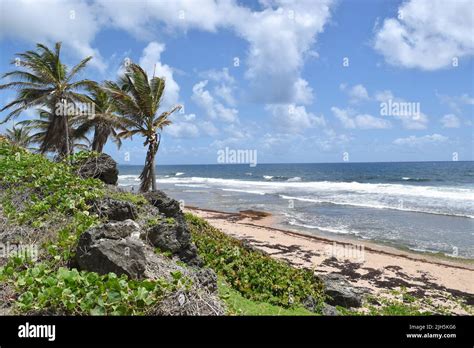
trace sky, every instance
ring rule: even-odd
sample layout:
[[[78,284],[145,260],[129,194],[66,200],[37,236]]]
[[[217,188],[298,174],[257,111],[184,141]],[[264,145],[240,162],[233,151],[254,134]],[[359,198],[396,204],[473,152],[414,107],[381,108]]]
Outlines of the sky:
[[[261,0],[257,1],[217,0],[150,0],[146,1],[78,0],[0,0],[0,74],[16,68],[11,63],[17,53],[32,49],[38,41],[52,46],[57,40],[63,43],[63,61],[71,67],[89,54],[94,57],[80,77],[100,81],[117,79],[127,61],[138,63],[150,74],[166,78],[165,96],[161,105],[163,112],[178,103],[185,107],[171,117],[173,124],[164,129],[156,164],[217,164],[219,151],[224,149],[257,151],[259,163],[434,161],[473,160],[474,72],[474,6],[472,0],[339,0]],[[143,164],[146,151],[143,138],[136,136],[131,140],[125,140],[120,150],[110,140],[104,149],[121,164]],[[0,106],[4,105],[15,98],[15,91],[0,90]],[[24,112],[16,121],[37,117],[34,109]],[[13,125],[13,121],[0,126],[0,133]]]

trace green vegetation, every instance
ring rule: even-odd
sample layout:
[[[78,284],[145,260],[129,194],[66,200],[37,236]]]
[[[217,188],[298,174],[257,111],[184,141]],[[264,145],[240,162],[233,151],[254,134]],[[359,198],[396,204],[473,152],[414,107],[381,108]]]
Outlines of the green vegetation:
[[[6,266],[0,269],[0,281],[12,284],[20,295],[17,300],[16,305],[19,312],[59,314],[68,315],[143,315],[152,310],[154,305],[160,302],[164,295],[182,286],[180,277],[176,277],[172,283],[165,280],[149,281],[142,281],[130,280],[124,275],[118,277],[113,273],[101,276],[93,272],[80,272],[75,269],[70,270],[62,267],[53,270],[47,262],[36,265],[30,264],[28,268],[21,270],[25,265],[25,260],[13,257]]]
[[[78,178],[73,171],[73,167],[64,162],[55,163],[40,155],[33,154],[0,138],[0,184],[4,188],[2,200],[3,211],[11,222],[40,228],[41,233],[46,231],[45,225],[56,227],[55,235],[44,241],[43,249],[47,252],[35,263],[25,258],[11,257],[6,265],[0,268],[0,282],[13,286],[18,296],[15,303],[15,310],[21,313],[32,313],[41,312],[58,314],[125,315],[135,315],[146,314],[166,293],[186,284],[185,279],[178,274],[173,275],[174,281],[168,282],[164,280],[153,281],[140,281],[130,280],[126,276],[118,277],[113,273],[100,277],[97,273],[64,269],[73,256],[79,236],[86,230],[100,222],[98,216],[89,214],[91,201],[104,195],[104,184],[98,180]],[[131,193],[129,198],[142,203],[143,196],[132,197]],[[83,158],[86,154],[79,154],[75,158]],[[21,194],[21,204],[17,201]]]
[[[255,316],[259,315],[278,316],[302,316],[317,315],[304,308],[299,307],[289,308],[285,308],[267,303],[254,301],[248,299],[242,296],[242,294],[230,286],[220,277],[218,281],[218,287],[219,295],[225,302],[228,307],[228,314],[231,315]]]
[[[188,213],[186,218],[190,227],[193,239],[207,266],[214,269],[233,289],[237,291],[245,298],[253,301],[264,302],[274,305],[289,308],[301,307],[307,296],[312,296],[315,300],[319,309],[323,306],[323,285],[316,281],[311,270],[294,268],[282,261],[276,260],[258,251],[248,249],[239,241],[226,235],[222,232],[208,224],[205,220]]]

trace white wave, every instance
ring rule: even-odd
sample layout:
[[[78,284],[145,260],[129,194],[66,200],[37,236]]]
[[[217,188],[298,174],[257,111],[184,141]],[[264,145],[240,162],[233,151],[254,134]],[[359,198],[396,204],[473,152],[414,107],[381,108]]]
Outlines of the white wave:
[[[356,234],[360,233],[358,231],[350,230],[343,228],[333,228],[325,227],[314,225],[310,225],[298,222],[293,219],[291,219],[287,222],[291,225],[311,229],[316,229],[321,231],[339,234]]]
[[[422,213],[438,215],[464,217],[474,219],[474,215],[466,214],[462,214],[451,212],[445,212],[433,210],[416,208],[406,208],[394,205],[378,204],[372,204],[368,202],[361,203],[345,201],[332,201],[328,200],[318,199],[299,197],[295,197],[283,195],[279,195],[279,197],[288,200],[294,200],[313,203],[324,204],[345,205],[365,208],[380,209],[388,209],[402,211]]]
[[[409,180],[412,178],[408,177],[402,177],[402,180]]]
[[[232,189],[222,189],[223,191],[232,192],[238,192],[254,194],[261,195],[265,195],[265,193],[260,191],[250,190]]]
[[[119,183],[125,181],[140,181],[139,176],[140,175],[118,175],[118,179]]]
[[[273,179],[273,176],[264,175],[263,177],[265,180],[269,180]]]
[[[294,178],[290,178],[286,181],[289,182],[299,182],[303,179],[300,177],[292,177]]]
[[[181,176],[185,174],[184,172],[178,172],[174,175],[177,176]]]
[[[179,178],[159,179],[158,182],[166,184],[187,183],[203,183],[218,187],[256,188],[265,190],[265,193],[277,193],[286,190],[294,190],[307,193],[316,192],[354,194],[375,194],[398,197],[399,196],[406,196],[432,198],[438,198],[450,200],[460,200],[474,202],[474,189],[470,188],[447,187],[425,186],[419,186],[396,184],[381,184],[350,182],[335,182],[325,181],[303,182],[276,182],[213,178],[193,177],[188,178]]]

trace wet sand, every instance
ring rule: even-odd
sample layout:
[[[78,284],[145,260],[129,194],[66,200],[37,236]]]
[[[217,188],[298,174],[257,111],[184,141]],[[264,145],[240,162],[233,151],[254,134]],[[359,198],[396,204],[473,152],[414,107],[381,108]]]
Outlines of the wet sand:
[[[339,238],[335,239],[305,234],[295,230],[278,228],[277,218],[268,213],[249,210],[238,213],[229,213],[188,207],[187,210],[205,219],[211,224],[225,233],[238,239],[243,240],[274,257],[285,260],[297,267],[311,268],[318,274],[336,273],[341,274],[356,287],[365,288],[368,293],[375,295],[387,294],[391,290],[399,290],[404,287],[409,294],[421,299],[430,299],[430,301],[452,307],[452,313],[469,314],[459,303],[460,298],[469,306],[474,306],[474,262],[465,261],[406,251],[369,242]]]

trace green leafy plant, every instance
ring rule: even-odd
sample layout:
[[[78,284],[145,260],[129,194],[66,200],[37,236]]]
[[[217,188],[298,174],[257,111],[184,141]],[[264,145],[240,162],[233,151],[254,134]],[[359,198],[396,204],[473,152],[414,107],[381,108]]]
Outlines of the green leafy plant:
[[[323,285],[315,279],[311,270],[294,268],[282,261],[276,260],[258,251],[247,248],[239,241],[226,235],[222,232],[208,224],[205,220],[188,213],[186,217],[194,241],[207,266],[215,270],[232,288],[236,290],[246,298],[256,301],[265,302],[286,308],[299,307],[308,296],[312,296],[318,303],[318,307],[322,307],[324,298],[323,291]]]

